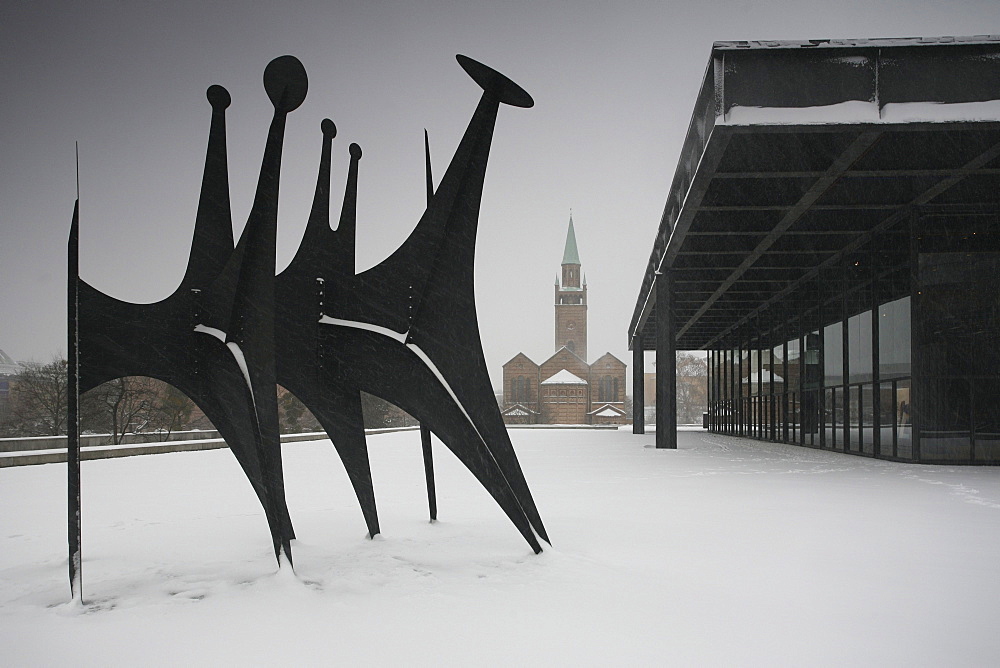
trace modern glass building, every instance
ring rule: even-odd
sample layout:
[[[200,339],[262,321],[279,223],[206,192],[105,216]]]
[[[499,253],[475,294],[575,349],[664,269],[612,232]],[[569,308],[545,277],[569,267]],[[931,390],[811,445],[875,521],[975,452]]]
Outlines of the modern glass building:
[[[723,42],[715,43],[628,330],[637,369],[644,349],[657,353],[658,447],[677,447],[672,405],[675,350],[707,350],[710,371],[708,428],[712,431],[901,461],[1000,464],[1000,37],[785,42]],[[635,385],[633,405],[641,407],[642,384]],[[635,416],[635,432],[644,431],[641,413]]]

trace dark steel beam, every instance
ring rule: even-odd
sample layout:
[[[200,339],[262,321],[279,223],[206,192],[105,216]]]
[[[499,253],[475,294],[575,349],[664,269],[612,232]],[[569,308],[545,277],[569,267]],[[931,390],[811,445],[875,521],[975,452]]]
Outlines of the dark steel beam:
[[[872,147],[881,135],[881,129],[861,132],[845,151],[835,160],[825,172],[824,176],[818,179],[786,214],[770,233],[759,243],[757,247],[740,265],[727,280],[723,282],[692,321],[695,321],[748,269],[755,264],[760,256],[789,228],[840,178],[844,171]],[[682,337],[689,325],[694,323],[690,321],[677,333]]]
[[[838,254],[820,264],[801,277],[799,281],[790,284],[766,302],[760,305],[750,316],[766,310],[772,305],[801,287],[802,283],[815,277],[822,271],[839,262],[843,256],[851,253],[870,241],[873,236],[914,215],[915,210],[927,207],[936,212],[948,209],[950,205],[930,204],[932,200],[960,181],[961,178],[950,177],[929,188],[914,198],[911,204],[897,207],[894,213],[867,232],[859,235]],[[965,169],[971,170],[1000,158],[1000,143],[997,143],[964,165]],[[735,319],[731,326],[703,345],[708,346],[723,339],[742,324],[745,319]],[[981,210],[983,205],[954,205],[956,209],[970,207]]]
[[[869,177],[873,178],[906,176],[907,177],[944,177],[954,175],[966,176],[973,175],[1000,175],[1000,168],[987,168],[946,168],[924,169],[890,169],[868,170],[849,170],[845,172],[845,176],[856,177]],[[824,175],[823,171],[750,171],[746,172],[716,172],[712,177],[722,179],[747,179],[818,178]]]

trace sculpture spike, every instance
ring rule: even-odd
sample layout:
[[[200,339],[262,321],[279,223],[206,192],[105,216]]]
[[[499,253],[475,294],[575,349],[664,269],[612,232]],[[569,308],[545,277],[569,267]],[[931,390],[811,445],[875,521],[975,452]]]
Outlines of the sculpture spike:
[[[428,131],[424,128],[425,152],[425,165],[426,187],[426,193],[427,205],[429,206],[434,193],[433,181],[431,163],[431,156],[430,152]]]
[[[212,108],[212,116],[200,195],[191,250],[187,268],[182,284],[183,289],[203,289],[216,278],[226,260],[234,249],[234,243],[229,184],[226,133],[226,109],[231,105],[231,98],[225,87],[214,85],[207,89],[206,96]]]
[[[425,472],[425,478],[428,500],[429,517],[431,521],[437,521],[437,511],[436,488],[434,475],[433,454],[430,430],[426,423],[421,422],[420,429],[423,461]],[[427,205],[429,206],[433,197],[433,181],[428,131],[424,128],[426,193]]]
[[[334,270],[345,275],[353,277],[356,264],[357,191],[358,185],[359,162],[363,154],[361,147],[353,142],[349,147],[351,159],[348,172],[348,176],[336,238],[335,253],[332,263]]]
[[[307,224],[307,235],[313,228],[330,230],[330,185],[332,150],[332,142],[338,132],[334,123],[329,119],[324,119],[321,123],[321,131],[323,135],[321,157],[317,178],[317,182],[311,212]]]
[[[77,199],[75,203],[68,244],[68,248],[67,351],[67,428],[68,512],[68,554],[69,575],[72,600],[82,604],[82,560],[81,541],[82,529],[81,506],[79,397],[80,393],[79,372],[79,170],[79,154],[77,145]]]

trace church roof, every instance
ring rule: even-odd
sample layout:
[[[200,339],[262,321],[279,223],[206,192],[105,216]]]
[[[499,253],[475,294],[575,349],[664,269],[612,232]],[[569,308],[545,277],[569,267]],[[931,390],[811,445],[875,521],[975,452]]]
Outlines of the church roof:
[[[758,375],[756,372],[750,373],[749,378],[745,378],[741,381],[745,384],[748,383],[755,383],[760,381],[769,382],[773,379],[776,382],[784,382],[784,379],[780,376],[776,374],[772,374],[772,372],[768,370],[764,370],[762,375]]]
[[[19,373],[21,369],[20,365],[19,365],[2,350],[0,350],[0,376],[15,375]]]
[[[627,365],[615,356],[609,352],[606,352],[605,354],[598,358],[594,362],[591,366],[594,368],[597,368],[598,364],[605,360],[605,365],[608,359],[612,360],[619,365],[625,368]]]
[[[572,213],[570,217],[562,265],[570,264],[581,265],[575,235]]]
[[[542,385],[558,384],[580,384],[587,385],[588,382],[565,369],[563,369],[547,379],[541,382]]]
[[[509,416],[525,416],[533,414],[538,415],[538,412],[520,403],[517,403],[501,411],[502,415]]]
[[[587,362],[575,352],[569,349],[567,346],[563,345],[551,356],[546,360],[545,364],[553,359],[558,356],[561,352],[565,351],[570,355],[574,357],[585,365],[589,366]]]
[[[623,409],[607,403],[605,403],[593,411],[592,411],[587,415],[606,416],[612,417],[617,416],[623,416],[627,414]]]
[[[522,352],[520,352],[506,362],[503,366],[505,368],[513,363],[517,361],[521,361],[526,362],[535,367],[539,366],[526,355]]]

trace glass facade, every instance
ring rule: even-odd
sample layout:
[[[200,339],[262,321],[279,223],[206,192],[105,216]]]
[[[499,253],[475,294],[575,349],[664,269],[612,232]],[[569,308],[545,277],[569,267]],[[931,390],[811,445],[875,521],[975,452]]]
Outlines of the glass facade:
[[[824,267],[816,282],[792,295],[776,323],[763,311],[756,325],[762,330],[767,322],[774,330],[751,332],[712,352],[712,403],[710,428],[720,432],[902,461],[980,463],[1000,463],[1000,243],[996,241],[997,216],[947,224],[928,216],[904,221],[874,235],[864,246],[840,257],[838,265]]]

